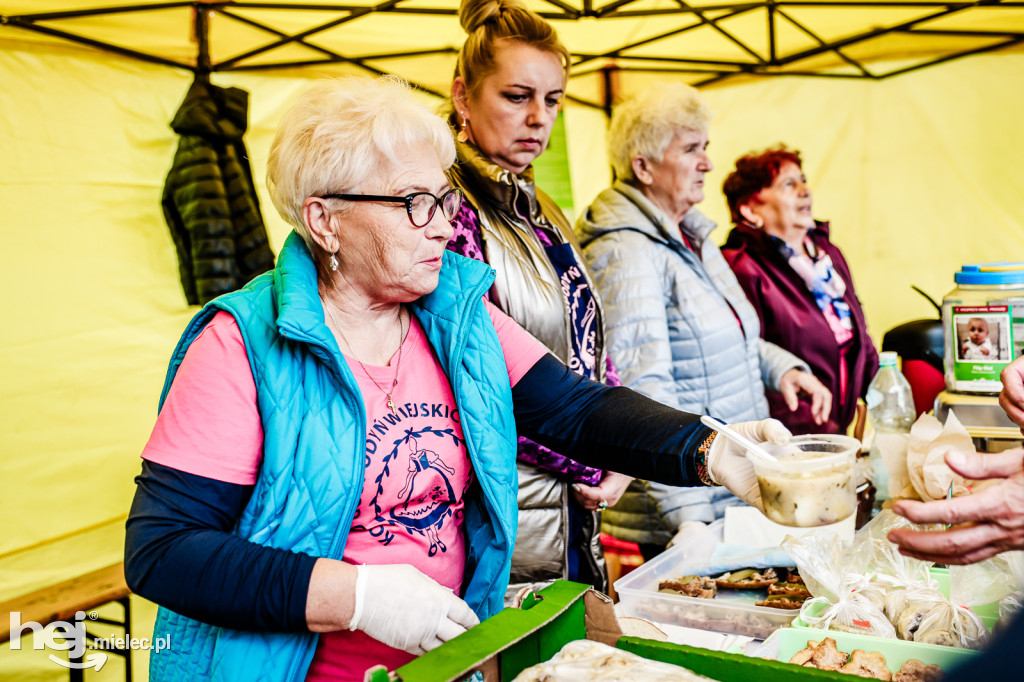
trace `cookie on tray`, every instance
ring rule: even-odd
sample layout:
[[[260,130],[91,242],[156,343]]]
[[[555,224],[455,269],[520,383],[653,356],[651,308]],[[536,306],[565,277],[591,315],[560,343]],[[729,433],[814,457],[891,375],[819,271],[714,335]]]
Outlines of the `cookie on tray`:
[[[917,659],[908,659],[893,677],[893,682],[937,682],[942,679],[944,673],[941,667],[935,664],[925,664],[921,661]]]
[[[857,648],[851,654],[849,661],[839,669],[839,672],[857,675],[861,677],[872,678],[888,682],[892,681],[892,674],[887,667],[884,655],[878,652],[867,652]]]

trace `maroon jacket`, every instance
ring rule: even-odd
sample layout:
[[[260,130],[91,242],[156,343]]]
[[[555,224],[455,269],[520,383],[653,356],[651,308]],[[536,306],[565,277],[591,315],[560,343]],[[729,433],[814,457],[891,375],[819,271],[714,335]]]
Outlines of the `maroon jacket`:
[[[855,416],[857,398],[865,395],[870,381],[878,368],[877,352],[867,332],[865,316],[854,290],[850,269],[840,251],[829,240],[828,223],[819,222],[810,235],[817,248],[830,256],[836,272],[846,283],[845,301],[850,307],[855,333],[847,352],[848,379],[845,392],[840,391],[840,354],[832,330],[802,278],[794,272],[766,233],[742,223],[731,230],[722,252],[760,318],[762,337],[791,352],[807,362],[814,374],[834,394],[830,419],[823,425],[815,425],[811,417],[809,401],[802,400],[796,412],[789,412],[780,393],[767,392],[771,414],[785,424],[794,433],[844,433]]]

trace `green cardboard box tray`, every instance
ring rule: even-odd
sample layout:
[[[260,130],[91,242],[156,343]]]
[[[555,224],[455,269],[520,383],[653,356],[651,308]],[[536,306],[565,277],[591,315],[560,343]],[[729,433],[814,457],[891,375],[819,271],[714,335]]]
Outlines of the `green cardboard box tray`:
[[[558,581],[527,600],[522,609],[506,609],[455,639],[391,672],[379,668],[367,673],[367,682],[441,682],[454,681],[509,682],[527,667],[550,659],[568,642],[579,639],[591,639],[655,660],[678,665],[720,682],[812,682],[816,681],[849,682],[849,675],[797,666],[779,662],[622,635],[610,598],[584,585],[565,581]]]

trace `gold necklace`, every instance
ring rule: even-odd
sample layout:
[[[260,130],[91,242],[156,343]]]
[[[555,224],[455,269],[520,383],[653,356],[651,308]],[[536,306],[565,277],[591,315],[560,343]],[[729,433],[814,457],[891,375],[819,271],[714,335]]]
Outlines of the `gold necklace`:
[[[361,367],[364,373],[379,390],[385,394],[387,407],[389,408],[394,416],[398,416],[397,410],[394,402],[392,398],[392,394],[397,386],[399,379],[399,373],[405,336],[405,329],[401,307],[399,311],[400,333],[400,345],[398,351],[398,357],[395,372],[390,392],[383,387],[371,376],[366,367],[355,355],[354,348],[345,335],[341,327],[337,322],[329,305],[326,301],[322,299],[322,303],[332,322],[349,348],[353,357]]]

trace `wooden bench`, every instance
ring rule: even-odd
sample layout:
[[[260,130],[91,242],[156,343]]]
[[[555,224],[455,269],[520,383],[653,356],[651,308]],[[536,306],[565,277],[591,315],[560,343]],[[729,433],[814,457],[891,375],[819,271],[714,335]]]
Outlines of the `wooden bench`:
[[[74,622],[76,612],[89,610],[113,602],[119,602],[123,608],[123,621],[100,618],[86,618],[83,623],[102,623],[123,628],[126,637],[130,636],[130,591],[125,583],[123,561],[34,591],[0,603],[0,613],[7,613],[8,617],[0,623],[0,643],[7,642],[11,636],[10,613],[20,612],[20,623],[34,622],[44,626],[57,621]],[[122,656],[125,660],[125,681],[131,682],[131,648],[104,648],[103,651]],[[74,682],[83,680],[83,669],[70,667],[70,679]],[[92,643],[95,639],[86,631],[87,643]],[[82,663],[80,659],[71,659],[71,663]]]

